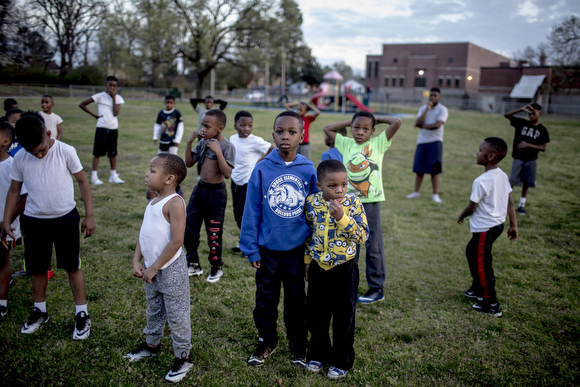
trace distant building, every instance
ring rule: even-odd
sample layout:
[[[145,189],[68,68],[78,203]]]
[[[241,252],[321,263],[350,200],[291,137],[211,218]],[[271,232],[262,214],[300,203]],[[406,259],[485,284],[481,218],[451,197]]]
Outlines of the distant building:
[[[508,58],[469,42],[455,43],[401,44],[383,44],[383,55],[367,55],[365,86],[376,92],[384,92],[391,93],[404,92],[400,89],[413,89],[418,88],[422,90],[437,87],[444,89],[455,89],[464,93],[468,91],[477,92],[479,87],[481,72],[480,67],[497,67],[503,62],[509,62]]]

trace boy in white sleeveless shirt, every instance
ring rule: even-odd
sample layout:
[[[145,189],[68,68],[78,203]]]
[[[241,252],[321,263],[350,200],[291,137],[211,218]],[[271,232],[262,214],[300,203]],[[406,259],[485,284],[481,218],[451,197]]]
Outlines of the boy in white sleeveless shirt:
[[[185,179],[187,172],[184,161],[178,156],[170,154],[160,154],[151,160],[149,170],[146,174],[145,183],[149,190],[159,192],[159,196],[150,202],[146,208],[133,260],[133,275],[145,281],[145,293],[148,304],[147,313],[147,324],[144,330],[147,339],[135,350],[124,356],[134,361],[148,357],[157,356],[160,352],[160,343],[166,319],[170,326],[175,358],[173,367],[164,378],[169,381],[177,382],[183,379],[192,365],[189,355],[191,348],[190,290],[186,259],[182,247],[186,221],[186,209],[184,199],[175,192],[176,187]],[[144,265],[140,264],[143,257]]]

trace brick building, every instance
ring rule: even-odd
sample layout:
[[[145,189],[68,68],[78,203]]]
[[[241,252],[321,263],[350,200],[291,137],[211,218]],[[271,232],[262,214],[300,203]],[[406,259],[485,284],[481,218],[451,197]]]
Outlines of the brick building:
[[[498,67],[503,62],[509,62],[508,58],[468,42],[454,43],[402,44],[384,44],[382,55],[367,55],[367,64],[365,80],[365,86],[376,92],[382,92],[395,93],[417,88],[422,90],[437,86],[442,89],[453,89],[461,93],[478,91],[481,74],[480,67]]]

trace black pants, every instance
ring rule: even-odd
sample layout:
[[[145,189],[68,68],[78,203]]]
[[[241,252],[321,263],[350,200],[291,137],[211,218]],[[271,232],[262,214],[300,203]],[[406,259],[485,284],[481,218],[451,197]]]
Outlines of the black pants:
[[[241,225],[246,198],[248,184],[242,185],[237,185],[232,179],[231,184],[232,198],[234,215],[238,228],[241,229]]]
[[[354,259],[328,270],[324,270],[314,261],[310,264],[308,274],[309,283],[306,307],[308,327],[311,333],[311,338],[308,353],[308,360],[316,360],[344,370],[352,368],[355,356],[354,346],[356,306],[358,294],[359,276],[359,268]],[[331,346],[329,333],[331,318],[333,326],[333,342]]]
[[[203,222],[205,225],[208,239],[209,253],[209,261],[212,266],[220,266],[223,264],[222,259],[222,238],[226,204],[227,202],[227,191],[225,183],[213,184],[208,184],[200,181],[195,187],[188,203],[184,243],[187,253],[187,259],[188,263],[199,263],[199,256],[197,250],[200,243],[200,231]]]
[[[472,278],[472,285],[473,289],[480,288],[483,290],[483,294],[484,302],[488,302],[493,303],[497,302],[495,287],[495,279],[492,264],[492,246],[494,242],[503,232],[504,224],[499,225],[491,228],[486,232],[474,233],[472,238],[468,244],[466,250],[466,254],[468,263]]]
[[[284,288],[284,319],[289,343],[292,348],[299,350],[307,348],[307,330],[304,313],[305,304],[304,259],[304,245],[288,251],[273,251],[260,247],[261,265],[256,274],[256,306],[254,310],[254,320],[260,336],[270,348],[276,347],[278,341],[277,332],[278,306],[280,298],[280,289],[282,284]]]

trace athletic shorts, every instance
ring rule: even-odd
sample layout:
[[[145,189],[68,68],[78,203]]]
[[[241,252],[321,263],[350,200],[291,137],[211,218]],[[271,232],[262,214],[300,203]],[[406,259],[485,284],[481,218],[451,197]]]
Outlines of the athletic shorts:
[[[117,149],[118,129],[109,129],[97,127],[96,129],[93,153],[94,157],[99,157],[107,155],[110,158],[117,156]]]
[[[51,268],[51,261],[53,245],[55,246],[57,261],[57,268],[64,269],[69,272],[73,272],[81,268],[80,251],[80,231],[79,227],[80,217],[76,207],[71,212],[59,218],[45,219],[31,217],[21,214],[21,230],[24,240],[24,253],[26,264],[26,270],[33,275],[43,273]]]
[[[537,166],[537,160],[527,161],[523,161],[519,159],[514,159],[513,161],[509,179],[511,186],[521,186],[523,181],[526,186],[534,188],[536,186]]]
[[[310,143],[300,143],[297,149],[297,154],[300,154],[305,157],[309,160],[311,155]]]
[[[413,172],[420,174],[437,174],[442,173],[442,150],[443,146],[441,141],[438,141],[430,143],[417,144],[414,161]]]

